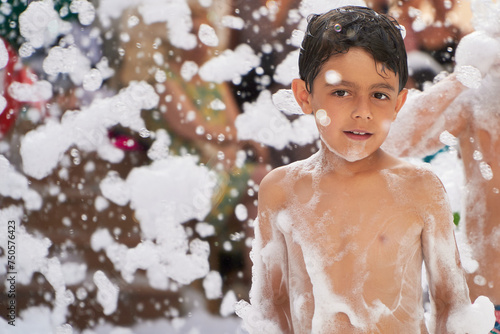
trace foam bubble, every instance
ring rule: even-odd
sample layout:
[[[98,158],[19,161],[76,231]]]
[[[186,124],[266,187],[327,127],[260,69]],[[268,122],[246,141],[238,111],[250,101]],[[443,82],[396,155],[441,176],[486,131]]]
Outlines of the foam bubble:
[[[181,67],[180,73],[183,79],[187,82],[191,80],[193,76],[195,76],[198,71],[198,66],[194,61],[190,61],[188,60],[183,63]]]
[[[495,323],[495,319],[494,306],[488,298],[484,296],[479,296],[472,305],[464,307],[450,314],[448,319],[446,328],[449,332],[456,333],[462,333],[477,334],[488,333],[493,327]]]
[[[105,315],[109,315],[115,312],[118,304],[119,289],[117,285],[113,284],[104,273],[100,269],[94,273],[93,280],[98,289],[97,294],[97,300],[103,308],[103,312]]]
[[[9,57],[5,43],[3,40],[0,40],[0,69],[3,69],[7,64],[9,60]]]
[[[96,11],[92,3],[86,0],[73,0],[70,5],[70,11],[73,13],[78,13],[78,18],[80,23],[85,26],[90,25],[94,20],[96,15]]]
[[[242,18],[229,15],[226,15],[222,17],[222,21],[221,22],[223,26],[233,29],[237,30],[241,30],[245,27],[245,22]]]
[[[226,317],[230,316],[230,315],[234,314],[234,306],[237,302],[236,294],[235,294],[233,290],[229,290],[224,296],[221,304],[220,311],[221,316]]]
[[[214,29],[210,26],[206,24],[201,24],[199,28],[198,35],[199,38],[202,43],[206,45],[211,47],[215,47],[219,45],[219,40]]]
[[[234,51],[228,50],[223,51],[220,55],[209,60],[202,65],[199,70],[199,75],[203,80],[213,82],[219,83],[236,79],[239,79],[241,75],[245,75],[251,70],[260,64],[260,59],[249,45],[245,44],[241,44],[236,47]]]
[[[327,70],[325,74],[325,79],[328,84],[333,85],[338,85],[342,80],[342,79],[341,75],[337,72],[333,70]]]
[[[94,91],[98,90],[101,86],[103,81],[103,78],[101,73],[100,70],[93,68],[95,69],[92,69],[84,75],[83,82],[83,88],[88,91]]]
[[[222,278],[219,272],[215,271],[210,271],[204,279],[203,282],[203,286],[205,293],[207,299],[216,299],[221,297],[222,295]]]

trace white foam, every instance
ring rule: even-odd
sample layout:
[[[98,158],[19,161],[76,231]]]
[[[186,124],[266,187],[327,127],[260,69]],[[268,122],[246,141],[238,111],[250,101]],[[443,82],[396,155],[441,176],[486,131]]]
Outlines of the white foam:
[[[129,174],[126,180],[127,185],[130,190],[131,207],[135,210],[136,217],[140,221],[142,231],[147,238],[154,238],[162,234],[161,220],[168,220],[177,224],[183,223],[191,219],[203,220],[211,209],[213,190],[216,184],[215,175],[205,167],[197,165],[195,158],[189,156],[183,157],[170,156],[168,158],[154,161],[151,165],[134,168]],[[178,192],[181,188],[184,192]]]
[[[245,22],[242,18],[234,16],[228,15],[226,15],[222,17],[222,21],[221,22],[223,26],[233,29],[237,30],[241,30],[245,27]]]
[[[282,112],[286,115],[304,115],[303,111],[297,103],[291,89],[281,89],[272,95],[272,100],[274,105]]]
[[[249,45],[245,44],[241,44],[236,47],[234,51],[230,50],[225,50],[220,55],[209,60],[202,65],[199,70],[199,74],[202,79],[206,81],[220,83],[226,81],[236,80],[238,79],[260,64],[260,59]]]
[[[71,262],[63,263],[61,267],[64,279],[65,285],[75,285],[79,284],[83,282],[86,276],[87,270],[87,266],[85,263]]]
[[[183,63],[181,67],[180,73],[183,79],[187,82],[191,80],[193,76],[197,74],[199,68],[197,64],[193,61],[188,60]]]
[[[114,171],[110,171],[106,176],[101,182],[99,186],[103,196],[115,203],[122,206],[126,205],[129,201],[131,196],[130,191],[125,181],[120,177],[118,173]]]
[[[96,11],[92,3],[86,0],[73,0],[70,5],[70,12],[78,14],[78,19],[81,24],[85,26],[90,25],[94,20],[96,15]]]
[[[43,0],[41,1],[35,1],[30,3],[27,8],[19,17],[19,27],[21,35],[25,38],[32,47],[39,48],[53,44],[58,36],[61,34],[68,33],[71,29],[71,24],[60,19],[59,15],[54,8],[53,0]]]
[[[235,206],[235,214],[237,219],[242,222],[246,221],[248,218],[248,210],[246,206],[244,204],[240,203]]]
[[[488,333],[494,326],[495,322],[494,305],[486,296],[479,296],[472,305],[453,311],[449,315],[446,328],[450,333],[460,333],[477,334]]]
[[[201,24],[199,28],[198,35],[198,37],[202,43],[206,45],[211,47],[215,47],[219,45],[219,40],[215,31],[212,27],[207,24]]]
[[[198,234],[203,238],[209,237],[215,235],[215,227],[212,225],[208,223],[204,222],[199,222],[198,224],[197,222],[195,229]]]
[[[93,280],[98,289],[97,294],[97,300],[103,308],[103,312],[105,315],[109,315],[115,312],[117,307],[118,302],[119,290],[118,286],[110,281],[106,275],[101,271],[99,270],[94,273]]]
[[[101,158],[114,162],[120,162],[124,152],[112,146],[107,134],[107,128],[119,124],[138,132],[146,127],[140,114],[143,109],[150,109],[158,104],[159,98],[152,87],[144,82],[131,82],[129,86],[121,90],[117,95],[107,98],[94,100],[91,105],[79,111],[68,111],[64,113],[60,123],[50,118],[42,125],[27,133],[21,142],[20,152],[23,160],[23,171],[30,176],[41,179],[49,175],[61,160],[65,151],[66,152],[72,144],[85,151],[97,151]]]
[[[220,312],[221,316],[226,317],[230,316],[230,315],[234,314],[234,306],[237,302],[236,294],[235,294],[233,290],[229,290],[224,296],[221,303]]]
[[[500,53],[500,41],[483,31],[476,31],[463,37],[458,44],[455,55],[456,66],[460,69],[463,66],[472,66],[480,70],[483,77],[488,73],[488,71],[495,61]]]
[[[275,81],[284,85],[291,85],[292,80],[299,77],[298,61],[299,55],[299,50],[294,50],[288,54],[285,58],[277,67],[273,77]]]
[[[49,100],[53,96],[52,89],[52,85],[48,81],[42,80],[31,84],[17,82],[13,82],[8,89],[9,93],[15,100],[25,102],[41,102]]]
[[[103,77],[99,69],[92,69],[84,75],[82,85],[85,90],[90,91],[94,91],[98,90],[101,86],[103,81]]]
[[[9,57],[7,49],[4,41],[2,40],[0,40],[0,69],[3,69],[7,64],[9,60]]]
[[[306,121],[307,118],[314,118],[309,115],[305,115],[294,121],[290,122],[275,106],[271,98],[271,94],[268,90],[264,90],[260,94],[256,101],[252,103],[246,103],[243,105],[244,113],[239,115],[236,120],[235,124],[238,131],[238,139],[243,140],[251,140],[280,149],[284,148],[288,143],[293,142],[301,144],[309,143],[318,138],[318,132],[314,122]],[[293,125],[297,123],[298,127]]]
[[[2,155],[0,155],[0,175],[3,175],[0,179],[0,195],[17,199],[23,199],[27,208],[31,210],[39,210],[42,205],[42,197],[34,190],[29,188],[28,179],[23,175],[15,170],[8,160]]]
[[[80,85],[83,83],[85,75],[89,72],[91,63],[89,59],[83,55],[83,53],[75,46],[71,45],[66,48],[59,46],[55,46],[50,49],[49,53],[43,62],[43,70],[49,75],[54,76],[60,73],[65,73],[69,74],[71,79],[76,85]]]
[[[222,297],[222,287],[223,283],[222,278],[219,272],[215,271],[210,271],[207,275],[203,280],[203,286],[205,293],[206,298],[209,299],[217,299]]]

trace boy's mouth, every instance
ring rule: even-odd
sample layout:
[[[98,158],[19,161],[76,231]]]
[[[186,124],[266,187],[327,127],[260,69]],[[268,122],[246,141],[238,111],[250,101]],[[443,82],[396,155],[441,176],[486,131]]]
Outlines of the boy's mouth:
[[[360,140],[360,141],[369,139],[372,135],[372,133],[366,132],[364,131],[355,130],[351,131],[344,131],[344,132],[348,138],[355,140]]]

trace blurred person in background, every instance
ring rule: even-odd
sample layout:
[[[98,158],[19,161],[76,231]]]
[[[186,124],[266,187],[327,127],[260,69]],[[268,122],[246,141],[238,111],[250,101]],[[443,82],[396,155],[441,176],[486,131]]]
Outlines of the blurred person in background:
[[[240,111],[229,82],[208,82],[200,77],[198,70],[205,62],[219,55],[228,48],[232,32],[221,24],[223,16],[229,14],[232,8],[227,1],[219,0],[205,8],[197,1],[188,1],[193,21],[193,33],[200,36],[202,28],[213,27],[214,40],[198,38],[193,48],[185,46],[177,47],[169,40],[168,29],[164,22],[146,22],[136,9],[131,9],[124,13],[120,30],[122,38],[122,47],[125,51],[116,79],[122,87],[134,80],[144,80],[154,86],[160,97],[159,109],[149,115],[144,115],[149,130],[154,131],[165,129],[169,137],[168,154],[198,156],[200,162],[215,171],[218,176],[217,192],[213,199],[213,208],[205,221],[215,227],[215,234],[209,239],[211,247],[211,269],[220,272],[226,289],[232,288],[239,294],[246,294],[250,278],[249,249],[249,241],[253,234],[252,223],[256,215],[256,195],[260,181],[267,172],[266,163],[269,157],[267,149],[255,142],[238,140],[234,122]],[[123,34],[127,36],[124,41]]]

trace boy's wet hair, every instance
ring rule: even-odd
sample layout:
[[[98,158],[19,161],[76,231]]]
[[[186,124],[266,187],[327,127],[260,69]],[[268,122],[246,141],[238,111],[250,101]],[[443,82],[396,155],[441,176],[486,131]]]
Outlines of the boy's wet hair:
[[[332,56],[348,52],[351,47],[359,47],[371,54],[376,62],[383,65],[383,72],[387,68],[399,76],[399,92],[403,89],[408,79],[407,56],[401,31],[403,28],[393,19],[378,13],[369,8],[353,6],[345,6],[320,15],[313,14],[308,18],[309,22],[299,55],[299,70],[300,78],[305,81],[307,90],[311,93],[313,81],[321,70],[324,63]]]

